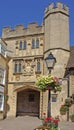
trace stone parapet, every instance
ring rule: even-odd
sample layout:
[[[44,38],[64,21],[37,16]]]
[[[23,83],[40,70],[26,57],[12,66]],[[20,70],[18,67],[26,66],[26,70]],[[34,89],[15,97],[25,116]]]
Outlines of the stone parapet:
[[[52,3],[45,9],[45,13],[44,18],[46,18],[49,14],[53,13],[60,12],[64,14],[69,15],[69,10],[68,6],[64,5],[62,4],[64,3],[58,2],[57,3],[55,7],[54,3]]]
[[[11,29],[11,27],[10,26],[3,28],[2,33],[2,38],[9,38],[22,36],[33,35],[43,34],[44,32],[44,27],[42,26],[38,26],[38,24],[36,23],[29,23],[28,26],[28,28],[25,28],[24,25],[17,25],[16,24],[15,29]]]

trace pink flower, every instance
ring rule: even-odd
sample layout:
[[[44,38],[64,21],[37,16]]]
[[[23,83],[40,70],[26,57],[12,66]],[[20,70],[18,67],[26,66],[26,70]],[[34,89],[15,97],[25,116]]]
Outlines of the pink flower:
[[[56,119],[55,121],[54,119],[54,123],[59,124],[57,123],[61,120]]]
[[[47,118],[43,120],[46,122],[48,122],[48,118]]]
[[[55,119],[52,117],[47,118],[52,121]]]

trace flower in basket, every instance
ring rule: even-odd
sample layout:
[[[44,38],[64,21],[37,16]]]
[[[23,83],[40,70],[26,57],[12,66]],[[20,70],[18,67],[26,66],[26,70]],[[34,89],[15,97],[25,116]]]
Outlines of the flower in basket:
[[[58,122],[61,121],[57,118],[50,117],[46,118],[45,117],[43,124],[45,126],[49,126],[49,128],[58,128]]]
[[[70,118],[73,123],[74,121],[74,112],[70,114]]]
[[[65,115],[68,109],[68,105],[67,107],[64,103],[63,105],[61,105],[60,109],[60,113],[61,115]]]
[[[66,100],[65,98],[65,104],[66,106],[71,107],[72,103],[72,99],[71,98],[67,98]]]
[[[45,75],[41,76],[40,76],[37,81],[36,84],[39,88],[41,90],[46,90],[46,89],[50,90],[54,90],[54,92],[58,91],[62,89],[61,86],[61,80],[60,80],[56,77],[50,76],[52,75],[48,75],[44,76]]]

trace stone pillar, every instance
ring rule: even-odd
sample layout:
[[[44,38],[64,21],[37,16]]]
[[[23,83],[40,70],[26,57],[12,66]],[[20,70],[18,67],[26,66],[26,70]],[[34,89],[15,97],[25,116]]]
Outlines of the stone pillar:
[[[15,117],[16,115],[16,108],[17,104],[16,106],[17,97],[17,93],[15,92],[13,92],[13,85],[8,85],[8,93],[9,97],[7,103],[7,117]]]

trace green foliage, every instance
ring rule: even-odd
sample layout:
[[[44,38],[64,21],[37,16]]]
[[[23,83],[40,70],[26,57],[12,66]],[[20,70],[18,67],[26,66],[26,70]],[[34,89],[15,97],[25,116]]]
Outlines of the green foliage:
[[[74,117],[74,113],[71,113],[70,118]]]
[[[67,98],[66,100],[65,98],[65,104],[66,106],[71,107],[72,103],[72,99],[71,98]]]
[[[43,75],[44,76],[40,76],[37,81],[36,84],[38,86],[40,90],[44,90],[50,88],[51,90],[55,90],[56,91],[61,90],[61,84],[60,80],[56,77],[54,77],[50,75],[45,76]]]
[[[64,112],[65,110],[65,113],[68,109],[69,108],[65,105],[61,105],[60,110],[60,111]]]

